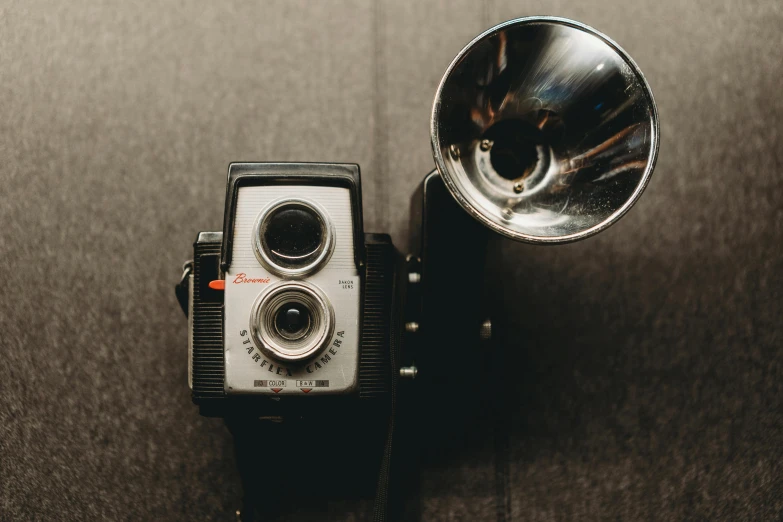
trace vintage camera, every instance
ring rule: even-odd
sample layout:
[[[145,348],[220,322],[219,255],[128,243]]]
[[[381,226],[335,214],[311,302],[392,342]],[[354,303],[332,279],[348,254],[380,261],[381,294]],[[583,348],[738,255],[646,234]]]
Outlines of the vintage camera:
[[[388,235],[367,234],[363,232],[360,174],[358,165],[307,163],[233,163],[229,166],[223,232],[199,232],[194,248],[189,297],[189,376],[193,399],[206,415],[223,415],[235,404],[265,404],[247,398],[298,399],[326,396],[352,396],[363,399],[382,397],[388,390],[391,378],[390,360],[395,250]]]
[[[223,233],[200,233],[194,247],[194,259],[177,290],[182,305],[190,310],[190,369],[192,396],[204,415],[228,415],[228,411],[266,419],[281,412],[297,418],[320,412],[325,422],[338,416],[365,419],[350,405],[389,419],[376,496],[376,519],[383,519],[387,496],[395,413],[400,411],[402,439],[403,455],[415,455],[423,446],[441,451],[457,440],[464,412],[481,408],[475,390],[488,390],[502,412],[503,360],[489,345],[503,329],[503,313],[493,318],[491,298],[483,294],[482,277],[488,241],[503,237],[534,244],[556,244],[585,239],[617,222],[638,200],[651,178],[660,145],[658,114],[648,83],[630,56],[608,37],[578,22],[555,17],[530,17],[501,23],[475,38],[452,60],[437,90],[430,121],[435,170],[426,175],[411,199],[411,242],[401,262],[388,236],[362,233],[360,174],[356,165],[324,164],[237,163],[229,167]],[[321,408],[327,399],[333,408]]]

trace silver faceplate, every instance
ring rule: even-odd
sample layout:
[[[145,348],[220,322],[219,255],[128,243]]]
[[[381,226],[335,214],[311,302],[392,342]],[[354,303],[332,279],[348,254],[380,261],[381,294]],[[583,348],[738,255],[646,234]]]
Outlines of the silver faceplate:
[[[232,262],[229,270],[225,275],[225,323],[224,328],[225,390],[228,395],[245,394],[287,395],[342,394],[352,391],[356,387],[359,349],[360,281],[359,273],[354,263],[354,242],[350,192],[347,188],[311,186],[259,186],[239,188],[234,224]],[[253,304],[262,292],[278,281],[285,280],[263,267],[256,257],[253,245],[252,236],[259,213],[272,201],[289,197],[302,198],[317,202],[327,212],[334,227],[335,245],[331,257],[321,270],[302,279],[320,288],[331,302],[335,315],[334,333],[327,346],[309,360],[293,363],[267,357],[255,344],[250,333],[250,317]]]

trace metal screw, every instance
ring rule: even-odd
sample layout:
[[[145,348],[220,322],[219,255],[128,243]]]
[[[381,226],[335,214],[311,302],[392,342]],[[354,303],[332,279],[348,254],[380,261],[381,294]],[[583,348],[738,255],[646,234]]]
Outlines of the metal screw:
[[[479,334],[482,341],[487,341],[491,339],[492,335],[492,324],[490,319],[486,319],[481,325]]]
[[[493,142],[487,139],[485,139],[480,142],[480,149],[483,151],[487,151],[491,149],[493,145]]]
[[[408,275],[408,279],[409,283],[414,284],[418,284],[421,280],[421,274],[417,272],[410,272]]]
[[[405,324],[405,329],[407,332],[414,333],[418,331],[419,329],[419,324],[416,322],[408,322],[406,323]]]
[[[407,367],[400,367],[400,377],[413,380],[417,377],[418,370],[416,366],[411,366]]]
[[[505,208],[501,211],[502,214],[506,219],[510,219],[513,215],[513,211],[509,208]]]
[[[449,149],[451,156],[454,160],[458,160],[460,157],[460,153],[459,148],[455,145],[451,145]]]
[[[524,188],[523,184],[518,182],[519,183],[515,183],[513,187],[514,192],[518,194],[522,192],[524,189]]]

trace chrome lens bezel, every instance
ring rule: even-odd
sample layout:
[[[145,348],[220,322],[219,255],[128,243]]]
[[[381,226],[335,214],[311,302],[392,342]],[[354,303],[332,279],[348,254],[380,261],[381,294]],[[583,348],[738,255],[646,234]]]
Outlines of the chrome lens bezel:
[[[272,358],[289,361],[299,361],[312,357],[326,346],[331,338],[335,327],[335,314],[330,302],[325,294],[315,285],[301,281],[282,281],[271,286],[257,298],[251,310],[250,319],[250,330],[253,341],[262,353]],[[293,301],[307,308],[311,318],[308,334],[297,340],[285,339],[277,330],[275,323],[277,313],[282,306]]]
[[[305,277],[315,272],[328,262],[334,250],[335,240],[334,228],[325,209],[313,201],[302,198],[282,198],[269,203],[259,214],[255,222],[251,239],[254,253],[258,261],[268,270],[279,276],[289,278],[300,278]],[[307,256],[307,263],[296,267],[285,266],[275,261],[275,256],[268,248],[264,239],[264,233],[269,219],[276,211],[285,206],[298,206],[303,207],[315,213],[323,224],[323,232],[321,244],[315,253]]]

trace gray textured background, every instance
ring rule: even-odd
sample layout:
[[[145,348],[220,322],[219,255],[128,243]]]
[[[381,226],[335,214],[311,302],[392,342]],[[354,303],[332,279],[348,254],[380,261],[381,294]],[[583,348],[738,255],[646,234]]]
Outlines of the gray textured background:
[[[507,275],[495,283],[518,341],[508,344],[517,378],[511,387],[510,508],[512,520],[773,520],[783,513],[783,359],[780,323],[783,279],[782,98],[783,5],[775,1],[509,1],[243,2],[75,1],[58,3],[23,0],[0,5],[0,273],[4,286],[0,310],[0,519],[143,520],[230,520],[241,494],[230,439],[220,420],[200,418],[190,403],[186,383],[186,324],[171,292],[196,231],[221,228],[226,166],[232,160],[348,161],[363,166],[366,230],[391,232],[400,246],[406,242],[408,197],[431,165],[427,121],[436,85],[449,62],[467,41],[490,25],[519,15],[549,14],[576,18],[608,34],[631,54],[646,74],[661,110],[662,140],[657,170],[643,199],[617,226],[586,242],[551,249],[506,243],[493,246],[493,263]],[[495,520],[494,467],[490,438],[478,436],[452,461],[423,472],[418,510],[423,520]],[[361,520],[361,508],[339,501],[323,507],[336,520]],[[309,518],[297,511],[291,518],[325,519],[315,508]]]

